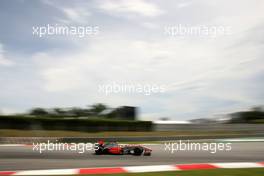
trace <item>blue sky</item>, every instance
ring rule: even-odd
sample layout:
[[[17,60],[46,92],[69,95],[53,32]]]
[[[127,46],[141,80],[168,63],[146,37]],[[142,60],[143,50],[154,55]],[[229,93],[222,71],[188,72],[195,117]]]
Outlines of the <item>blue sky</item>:
[[[140,119],[154,120],[163,117],[168,117],[175,120],[184,120],[196,118],[209,117],[250,108],[264,103],[264,63],[263,59],[264,43],[264,2],[260,0],[212,0],[152,0],[100,0],[96,1],[66,0],[27,0],[1,0],[0,5],[0,89],[0,112],[5,113],[23,112],[33,107],[84,107],[91,104],[101,102],[113,107],[123,105],[140,106]],[[56,25],[54,24],[73,26],[99,26],[99,35],[80,38],[73,36],[49,36],[39,37],[32,34],[32,26],[46,26],[47,24]],[[125,83],[166,85],[165,93],[158,93],[147,96],[142,94],[126,94],[122,93],[106,95],[98,92],[98,85],[107,84],[114,81]],[[205,36],[201,37],[193,36],[182,37],[164,35],[164,27],[169,26],[176,26],[180,24],[190,26],[227,26],[231,29],[229,35]]]

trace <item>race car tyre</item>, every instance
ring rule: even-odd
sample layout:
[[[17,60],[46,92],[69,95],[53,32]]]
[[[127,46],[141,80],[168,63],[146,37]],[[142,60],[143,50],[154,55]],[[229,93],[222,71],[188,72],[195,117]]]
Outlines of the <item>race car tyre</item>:
[[[107,149],[105,149],[101,146],[97,146],[99,147],[95,150],[95,154],[98,155],[100,155],[106,153],[107,153]]]
[[[151,153],[144,153],[144,156],[151,156]]]
[[[97,148],[99,149],[95,150],[95,154],[97,155],[101,155],[102,153],[102,149],[101,148]]]
[[[134,150],[134,155],[139,156],[142,154],[143,150],[142,149],[137,147],[138,148],[134,148],[134,149],[133,152]]]

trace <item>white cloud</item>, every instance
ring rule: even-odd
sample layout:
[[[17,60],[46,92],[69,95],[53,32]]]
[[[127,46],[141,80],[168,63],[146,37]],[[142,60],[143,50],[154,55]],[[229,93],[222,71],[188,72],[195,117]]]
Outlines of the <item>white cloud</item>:
[[[51,92],[59,92],[76,90],[77,89],[83,87],[82,82],[86,83],[84,78],[86,74],[82,74],[83,70],[81,67],[83,63],[84,64],[80,58],[74,55],[67,56],[62,54],[63,55],[59,55],[52,53],[38,53],[33,56],[33,57],[36,61],[41,67],[41,71],[40,75],[43,77],[44,83],[43,87],[46,91]],[[63,57],[63,60],[59,58]],[[58,58],[55,61],[54,58]]]
[[[65,19],[62,19],[60,20],[66,23],[88,23],[88,19],[90,16],[91,15],[89,11],[82,8],[71,8],[67,7],[65,8],[61,8],[61,9],[64,13],[66,17]]]
[[[3,115],[1,114],[6,115],[17,113],[20,111],[17,109],[2,107],[1,107],[0,111],[0,115]]]
[[[124,0],[106,0],[101,3],[100,6],[101,9],[106,11],[110,13],[117,14],[135,14],[148,17],[154,17],[162,14],[163,12],[158,6],[152,3],[148,2],[147,2],[144,0],[134,0],[130,1]]]
[[[177,5],[178,8],[184,8],[191,5],[193,3],[191,1],[187,2],[189,1],[184,1],[186,2],[182,2],[178,4]]]
[[[5,58],[4,53],[3,47],[1,43],[0,46],[0,66],[12,66],[14,63],[10,60]]]
[[[61,23],[70,24],[78,23],[81,24],[87,24],[89,19],[91,15],[91,12],[85,7],[88,7],[88,3],[83,3],[79,4],[77,3],[71,6],[67,5],[63,5],[60,3],[56,3],[56,1],[44,0],[41,1],[41,2],[46,5],[48,5],[59,10],[60,11],[64,14],[64,17],[60,18],[56,17],[56,20]]]

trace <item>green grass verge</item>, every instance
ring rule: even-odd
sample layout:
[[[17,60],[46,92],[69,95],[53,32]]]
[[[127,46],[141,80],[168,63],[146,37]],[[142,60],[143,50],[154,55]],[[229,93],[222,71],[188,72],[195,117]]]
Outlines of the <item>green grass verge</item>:
[[[223,169],[205,170],[187,171],[178,171],[166,172],[162,172],[136,173],[119,174],[115,174],[99,175],[102,176],[263,176],[264,174],[264,168],[251,168],[249,169]],[[93,175],[88,175],[91,176],[95,176]]]
[[[68,131],[47,130],[24,130],[4,129],[0,129],[0,137],[106,137],[133,136],[176,136],[191,135],[198,136],[196,135],[217,136],[242,134],[244,133],[237,132],[223,131],[205,132],[207,131],[201,132],[186,131],[184,132],[177,131],[151,132],[140,132],[130,131],[110,132],[112,131],[106,132],[88,132]]]

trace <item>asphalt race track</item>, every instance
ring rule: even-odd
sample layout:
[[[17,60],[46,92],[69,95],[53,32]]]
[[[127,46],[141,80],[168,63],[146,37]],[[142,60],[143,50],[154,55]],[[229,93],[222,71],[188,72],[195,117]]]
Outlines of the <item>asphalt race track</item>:
[[[214,154],[207,151],[177,151],[172,154],[168,151],[165,151],[165,144],[159,144],[147,146],[153,149],[152,156],[140,156],[118,155],[95,155],[90,151],[83,154],[79,154],[75,151],[52,151],[41,153],[32,150],[32,146],[0,146],[0,171],[13,170],[21,170],[44,169],[78,168],[97,167],[125,166],[152,165],[172,164],[187,163],[228,162],[255,162],[264,161],[264,142],[237,142],[232,144],[232,151],[218,151]]]

